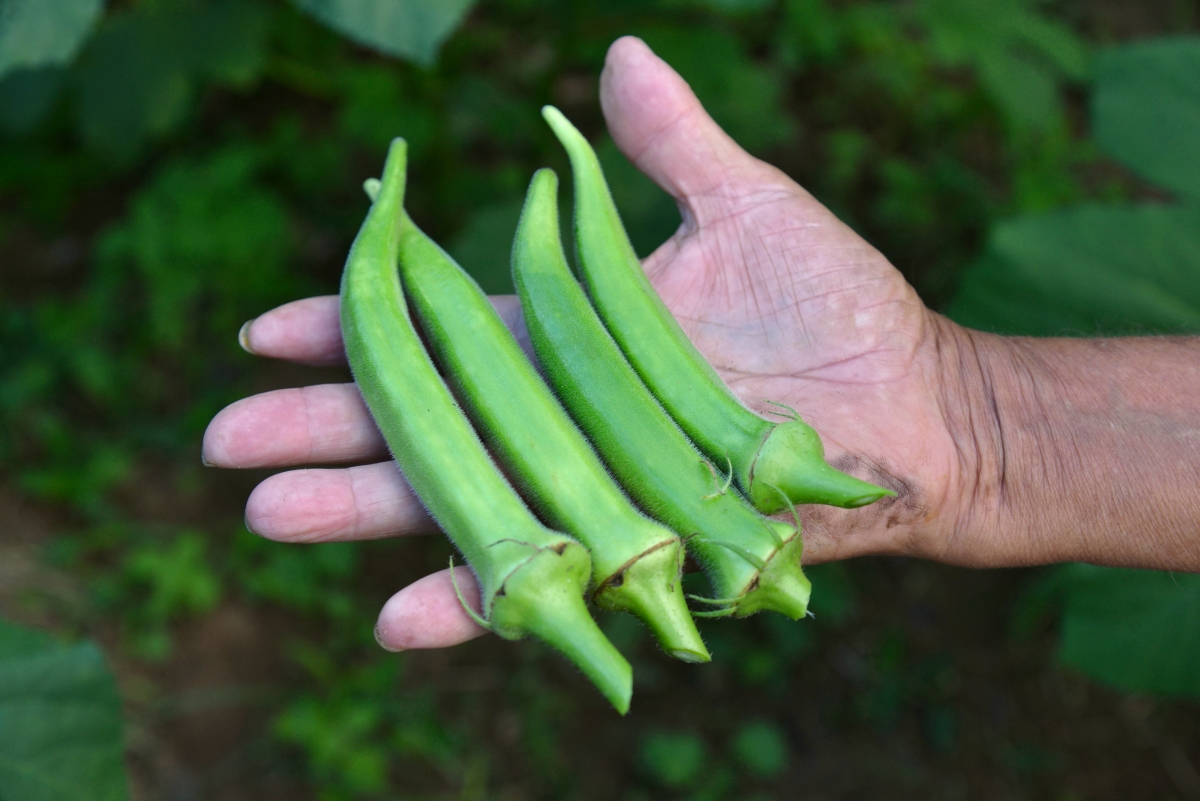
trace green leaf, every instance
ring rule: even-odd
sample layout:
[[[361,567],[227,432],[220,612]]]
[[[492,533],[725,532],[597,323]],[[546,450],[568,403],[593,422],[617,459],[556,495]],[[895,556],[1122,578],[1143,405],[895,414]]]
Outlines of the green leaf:
[[[266,65],[269,10],[257,0],[220,0],[179,16],[176,25],[186,33],[186,46],[181,57],[193,72],[233,87],[247,87],[255,81]]]
[[[276,734],[283,740],[303,747],[308,753],[314,773],[323,778],[332,779],[353,794],[376,794],[387,786],[388,754],[377,742],[377,734],[380,727],[381,705],[368,699],[328,700],[305,697],[291,703],[275,723]]]
[[[348,66],[342,73],[345,99],[338,116],[339,127],[347,133],[384,153],[393,137],[401,136],[407,140],[411,160],[416,161],[434,139],[438,128],[438,121],[429,107],[414,102],[406,96],[394,65],[373,65]]]
[[[825,0],[786,0],[784,5],[780,56],[783,63],[793,69],[799,69],[809,63],[828,64],[838,57],[843,46],[846,33],[844,22]]]
[[[211,611],[220,600],[221,583],[206,560],[206,540],[197,533],[183,533],[171,543],[147,543],[131,551],[124,560],[120,580],[135,591],[129,594],[139,600],[131,604],[125,621],[132,648],[139,656],[152,660],[162,660],[171,654],[172,640],[168,625],[173,618],[189,615],[200,615]]]
[[[45,67],[36,69],[23,69],[17,70],[0,79],[0,130],[12,134],[21,134],[29,131],[46,115],[59,95],[63,82],[63,69],[56,67]]]
[[[0,621],[0,797],[6,801],[76,801],[80,800],[119,801],[127,797],[123,760],[121,709],[115,685],[99,650],[90,642],[66,645],[45,634]]]
[[[197,615],[210,611],[218,603],[220,596],[220,582],[206,560],[206,541],[203,536],[195,533],[185,533],[178,536],[170,545],[154,543],[142,546],[134,550],[125,558],[124,571],[129,581],[149,587],[149,594],[137,611],[139,616],[154,622],[164,622],[178,615]]]
[[[168,8],[140,7],[111,17],[85,49],[77,70],[79,126],[85,140],[91,147],[119,158],[130,158],[146,139],[168,133],[185,118],[197,78],[203,76],[237,86],[245,86],[257,76],[265,57],[266,9],[257,2],[226,0],[199,7]]]
[[[1016,131],[1046,130],[1059,113],[1058,85],[1054,74],[1042,66],[1028,59],[1002,51],[981,55],[977,64],[980,78],[985,89],[1004,114],[1010,126]]]
[[[167,161],[133,198],[126,219],[106,231],[98,243],[100,262],[115,265],[132,264],[139,276],[148,308],[144,328],[159,348],[180,348],[203,319],[216,331],[236,328],[238,319],[286,292],[287,264],[292,248],[292,234],[287,209],[277,195],[257,183],[260,155],[249,148],[228,147],[199,160]]]
[[[746,15],[764,11],[774,5],[774,0],[687,0],[677,4],[685,6],[690,5],[704,7],[715,11],[733,15]]]
[[[1061,631],[1060,659],[1101,681],[1127,691],[1200,697],[1200,576],[1071,564],[1063,569],[1065,605]]]
[[[1086,44],[1071,27],[1032,12],[1013,15],[1011,30],[1014,38],[1024,48],[1056,66],[1061,73],[1077,82],[1088,78],[1090,54]]]
[[[1106,49],[1098,58],[1092,112],[1096,138],[1108,152],[1149,180],[1192,197],[1200,197],[1200,36],[1163,39]]]
[[[932,54],[937,61],[951,67],[970,66],[978,71],[984,88],[1013,130],[1019,132],[1048,130],[1062,116],[1057,92],[1062,78],[1084,79],[1087,68],[1087,48],[1071,29],[1038,14],[1031,0],[922,0],[917,9],[917,17],[928,30]]]
[[[296,5],[323,23],[363,45],[426,66],[433,64],[442,43],[458,26],[475,0],[294,0]]]
[[[1020,335],[1087,335],[1128,332],[1177,332],[1200,331],[1200,208],[1144,204],[1106,207],[1088,205],[1004,223],[994,230],[987,255],[966,271],[959,294],[946,311],[955,320],[970,327]]]
[[[120,157],[130,157],[144,138],[164,133],[182,120],[190,94],[188,70],[180,57],[180,44],[168,19],[135,11],[113,17],[88,46],[79,62],[77,110],[82,137],[93,148]]]
[[[65,64],[70,61],[102,11],[102,0],[0,0],[0,77],[17,68],[30,68]]]
[[[1088,55],[1086,46],[1069,27],[1042,16],[1033,8],[1035,0],[923,0],[917,7],[917,16],[929,31],[933,52],[938,59],[949,65],[963,65],[976,63],[999,52],[1020,53],[1039,59],[1048,67],[1075,80],[1081,80],[1086,76]]]

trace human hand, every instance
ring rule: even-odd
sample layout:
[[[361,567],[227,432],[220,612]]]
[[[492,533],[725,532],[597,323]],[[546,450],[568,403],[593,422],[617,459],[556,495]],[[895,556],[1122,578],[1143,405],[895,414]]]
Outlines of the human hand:
[[[806,563],[874,553],[908,554],[976,565],[1021,561],[984,543],[956,537],[976,474],[972,453],[961,446],[959,399],[970,392],[958,356],[969,348],[964,331],[927,310],[896,268],[782,172],[747,155],[711,121],[685,83],[638,39],[626,38],[613,43],[601,81],[601,103],[615,142],[635,164],[677,199],[684,217],[680,230],[644,262],[648,275],[694,342],[746,404],[765,414],[768,399],[794,406],[821,434],[833,466],[895,490],[899,495],[862,509],[803,508]],[[252,397],[225,408],[210,424],[204,440],[205,463],[225,467],[285,467],[308,464],[351,464],[347,467],[288,471],[272,476],[256,487],[247,504],[247,526],[265,537],[297,543],[365,539],[437,530],[397,470],[353,383],[281,390]],[[392,649],[446,646],[483,633],[461,609],[445,570],[416,582],[387,601],[376,629],[381,644]],[[240,336],[246,349],[256,354],[316,364],[344,364],[336,296],[289,303],[246,324]],[[519,335],[524,331],[515,297],[495,298],[498,309]]]

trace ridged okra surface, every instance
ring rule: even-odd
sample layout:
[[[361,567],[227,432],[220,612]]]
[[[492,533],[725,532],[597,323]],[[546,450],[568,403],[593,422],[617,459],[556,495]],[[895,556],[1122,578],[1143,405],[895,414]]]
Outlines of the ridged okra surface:
[[[797,619],[806,613],[810,587],[800,568],[801,542],[799,529],[761,516],[744,501],[697,451],[644,386],[602,324],[570,272],[562,249],[557,209],[557,178],[551,170],[539,170],[530,186],[513,249],[513,272],[531,341],[548,381],[627,491],[646,512],[680,532],[705,568],[714,588],[714,614],[746,615],[769,609]]]
[[[627,710],[631,693],[631,668],[590,618],[583,597],[592,570],[587,550],[575,540],[546,528],[536,519],[499,472],[434,367],[409,318],[397,271],[402,236],[406,151],[404,140],[396,139],[390,147],[378,193],[353,244],[344,269],[341,291],[341,323],[348,358],[357,384],[394,457],[420,499],[475,572],[481,588],[482,622],[496,633],[511,640],[530,633],[546,641],[576,663],[620,712]]]
[[[740,402],[689,339],[651,285],[628,238],[594,152],[584,137],[557,109],[547,105],[542,113],[566,150],[571,161],[575,194],[575,236],[580,270],[590,296],[605,325],[643,381],[688,436],[718,466],[731,468],[737,483],[759,510],[772,515],[795,503],[821,503],[844,507],[859,507],[893,493],[836,470],[826,463],[823,445],[817,432],[789,408],[791,420],[779,424],[763,419]]]
[[[529,501],[550,524],[578,538],[591,552],[596,604],[633,613],[648,625],[668,653],[687,661],[706,661],[710,658],[691,617],[681,589],[682,544],[675,533],[638,512],[620,490],[585,439],[549,389],[478,285],[431,239],[407,218],[401,237],[401,282],[437,359],[472,421]]]

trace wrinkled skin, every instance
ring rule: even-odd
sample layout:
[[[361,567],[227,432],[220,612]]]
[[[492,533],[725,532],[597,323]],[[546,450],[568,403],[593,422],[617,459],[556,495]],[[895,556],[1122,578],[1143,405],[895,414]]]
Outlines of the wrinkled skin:
[[[1000,547],[988,541],[988,527],[969,525],[981,458],[967,446],[955,412],[967,391],[957,363],[971,336],[928,310],[894,266],[783,173],[745,153],[709,118],[683,80],[639,40],[625,37],[612,45],[601,80],[601,101],[610,132],[623,153],[677,200],[684,220],[678,232],[644,262],[654,285],[695,343],[747,405],[768,416],[767,398],[793,406],[821,432],[832,465],[899,493],[864,509],[803,508],[806,564],[867,554],[907,554],[963,564],[1009,564],[1029,561],[1019,544]],[[233,404],[213,419],[204,439],[205,462],[221,467],[280,467],[315,464],[350,466],[282,472],[262,482],[247,501],[247,526],[264,537],[291,542],[326,542],[436,531],[396,469],[353,384],[318,386],[265,393]],[[376,636],[389,649],[449,646],[482,633],[459,607],[445,572],[420,580],[391,597],[380,615]],[[248,323],[240,337],[245,348],[260,355],[326,365],[343,361],[335,297],[289,303]],[[494,299],[511,325],[521,334],[515,298]],[[468,597],[474,597],[467,570],[458,573]]]

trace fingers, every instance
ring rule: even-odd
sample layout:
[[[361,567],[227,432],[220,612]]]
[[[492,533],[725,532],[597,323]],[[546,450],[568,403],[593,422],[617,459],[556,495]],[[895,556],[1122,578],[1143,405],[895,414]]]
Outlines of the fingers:
[[[252,354],[318,365],[337,365],[346,363],[339,317],[339,297],[334,295],[308,298],[292,302],[276,308],[244,324],[239,333],[239,342],[244,350]]]
[[[309,543],[374,539],[397,535],[432,533],[438,529],[394,463],[388,462],[337,469],[295,470],[274,475],[261,482],[251,494],[246,506],[246,526],[253,532],[273,540],[302,543]]]
[[[344,365],[346,360],[340,326],[338,296],[322,296],[295,301],[276,308],[244,324],[239,334],[239,343],[247,352],[257,355],[316,365],[329,366]],[[515,295],[490,297],[497,311],[528,352],[525,341],[525,332],[519,302]]]
[[[523,312],[517,295],[493,295],[488,298],[498,314],[517,340],[529,359],[536,361],[524,322]]]
[[[379,460],[388,457],[387,447],[354,384],[332,384],[270,391],[235,402],[218,413],[210,423],[204,435],[202,461],[211,466],[234,468],[280,467],[307,464],[330,464]]]
[[[388,454],[385,443],[353,383],[278,390],[243,399],[224,409],[211,421],[204,435],[202,458],[206,465],[231,468],[277,467],[307,464],[331,464],[382,459]],[[245,324],[238,336],[246,350],[261,355],[313,364],[331,364],[344,360],[338,317],[338,296],[322,296],[294,302],[274,309]],[[506,325],[513,331],[529,356],[531,352],[519,302],[515,296],[495,296],[490,299]]]
[[[728,191],[768,178],[778,184],[779,172],[749,155],[712,120],[685,81],[665,62],[656,56],[642,40],[628,35],[611,44],[601,78],[600,99],[608,128],[619,148],[635,165],[684,206],[699,226],[729,205]]]
[[[476,624],[463,609],[454,590],[455,581],[464,599],[479,613],[479,592],[477,583],[471,570],[461,566],[454,569],[454,583],[448,569],[418,580],[391,597],[381,611],[375,628],[376,639],[383,648],[392,651],[449,647],[485,634],[485,630]]]

